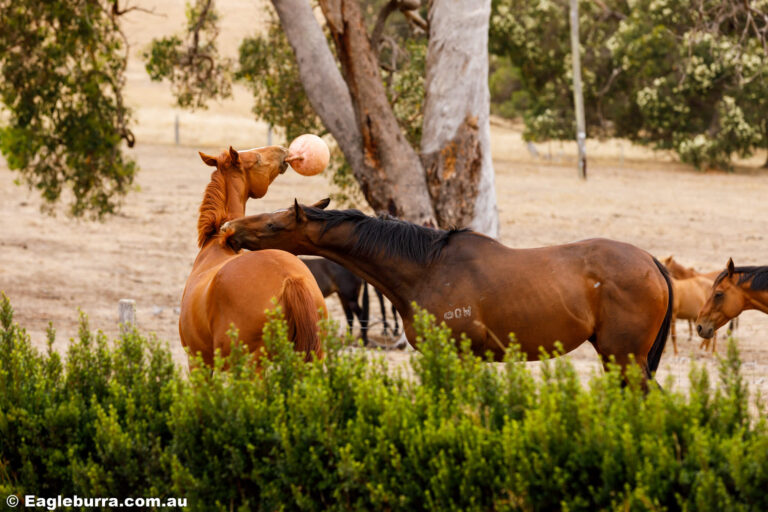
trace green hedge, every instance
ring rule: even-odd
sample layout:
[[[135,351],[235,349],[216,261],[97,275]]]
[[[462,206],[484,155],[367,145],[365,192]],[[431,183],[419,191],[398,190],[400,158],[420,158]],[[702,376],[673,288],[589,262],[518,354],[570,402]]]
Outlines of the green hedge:
[[[44,355],[32,348],[26,332],[13,323],[11,305],[3,296],[0,332],[0,501],[8,494],[48,496],[187,497],[190,510],[419,510],[768,510],[768,437],[763,413],[749,415],[747,389],[739,373],[740,362],[733,342],[720,367],[720,383],[713,392],[706,371],[693,367],[689,396],[655,389],[645,394],[638,387],[639,371],[632,371],[630,386],[622,387],[617,370],[593,379],[587,389],[581,385],[572,365],[565,359],[549,360],[539,380],[522,364],[489,365],[470,355],[466,341],[457,349],[448,331],[423,312],[417,316],[422,352],[407,371],[392,371],[372,352],[344,349],[344,341],[332,335],[324,335],[327,355],[323,362],[304,363],[286,341],[285,325],[278,317],[269,324],[266,335],[269,355],[259,379],[242,351],[234,349],[227,371],[195,370],[188,375],[174,365],[167,347],[134,331],[109,344],[103,335],[90,333],[85,319],[64,360],[49,348]],[[520,359],[512,349],[509,361]]]

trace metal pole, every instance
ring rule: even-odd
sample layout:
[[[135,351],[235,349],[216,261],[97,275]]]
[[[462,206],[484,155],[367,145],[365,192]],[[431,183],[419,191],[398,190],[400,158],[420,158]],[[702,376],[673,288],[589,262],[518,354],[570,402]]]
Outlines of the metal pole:
[[[578,173],[579,177],[586,180],[587,175],[586,154],[585,140],[586,136],[585,131],[585,122],[583,98],[580,56],[579,29],[578,0],[570,0],[570,7],[571,43],[573,70],[573,89],[577,130],[578,160]]]
[[[272,124],[270,123],[268,124],[267,137],[267,145],[270,146],[272,145]]]

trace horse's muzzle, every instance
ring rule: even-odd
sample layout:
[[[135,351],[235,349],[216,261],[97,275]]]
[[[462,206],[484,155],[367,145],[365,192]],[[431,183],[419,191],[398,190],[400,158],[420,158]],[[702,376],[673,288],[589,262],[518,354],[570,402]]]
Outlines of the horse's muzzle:
[[[697,332],[698,333],[700,337],[708,339],[713,337],[714,333],[714,329],[710,326],[711,327],[705,327],[701,324],[697,324],[696,326]]]

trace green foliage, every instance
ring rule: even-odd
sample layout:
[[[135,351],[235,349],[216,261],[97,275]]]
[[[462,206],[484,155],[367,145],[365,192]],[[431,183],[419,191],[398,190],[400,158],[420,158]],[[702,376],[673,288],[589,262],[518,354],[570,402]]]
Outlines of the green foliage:
[[[169,80],[175,97],[179,106],[185,108],[207,108],[206,102],[210,99],[225,98],[231,96],[231,62],[219,56],[216,41],[218,34],[218,15],[213,7],[213,0],[196,0],[186,4],[187,27],[183,36],[173,35],[153,40],[149,47],[143,54],[146,63],[145,67],[151,79],[155,81]]]
[[[32,348],[25,332],[13,323],[11,305],[4,296],[0,308],[0,494],[107,496],[175,496],[188,498],[189,510],[435,510],[491,510],[764,510],[768,505],[768,433],[762,410],[756,418],[748,415],[748,397],[734,343],[721,363],[719,387],[713,392],[706,371],[692,367],[690,394],[640,390],[640,370],[632,367],[626,388],[616,368],[583,387],[567,359],[547,359],[540,378],[533,378],[514,344],[504,365],[493,365],[473,356],[465,339],[456,344],[448,330],[422,311],[415,318],[421,355],[415,356],[411,373],[388,369],[384,360],[365,351],[345,348],[333,325],[322,324],[326,359],[305,364],[286,339],[287,329],[278,311],[265,330],[265,352],[258,372],[242,345],[235,344],[228,360],[217,360],[217,370],[195,369],[186,378],[174,367],[167,348],[132,331],[111,344],[90,332],[84,319],[64,363],[54,351],[41,354]]]
[[[768,105],[768,54],[741,5],[725,6],[727,2],[711,1],[698,2],[663,0],[609,0],[605,2],[580,2],[581,51],[587,124],[593,136],[619,136],[660,149],[674,150],[683,161],[700,168],[711,166],[729,169],[733,155],[749,156],[755,148],[768,146],[768,129],[764,114]],[[527,140],[570,139],[575,138],[567,0],[529,2],[525,0],[494,0],[490,38],[492,51],[501,58],[506,58],[520,75],[520,82],[530,101],[523,109]],[[749,6],[754,17],[768,9],[764,2]]]
[[[19,171],[22,182],[39,190],[50,212],[64,191],[71,191],[70,213],[76,216],[87,214],[98,217],[114,212],[123,195],[130,189],[136,169],[135,163],[123,156],[120,145],[123,138],[132,147],[134,138],[128,127],[131,112],[123,104],[122,93],[127,56],[127,45],[117,23],[117,13],[112,10],[112,2],[90,0],[22,1],[0,0],[0,99],[7,113],[0,123],[0,148],[10,168]]]
[[[520,69],[512,65],[510,59],[491,56],[489,70],[489,86],[491,98],[491,114],[507,118],[521,117],[529,107],[531,99],[523,84]]]

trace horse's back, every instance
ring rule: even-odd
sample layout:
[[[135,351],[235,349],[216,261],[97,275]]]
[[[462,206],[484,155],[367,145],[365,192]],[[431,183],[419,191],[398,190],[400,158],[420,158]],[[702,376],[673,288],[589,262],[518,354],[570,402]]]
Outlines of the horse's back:
[[[615,323],[612,319],[621,317],[623,323],[636,325],[635,330],[646,330],[648,325],[660,325],[667,308],[668,295],[666,281],[650,254],[630,244],[604,239],[591,239],[555,246],[525,249],[513,249],[491,240],[469,234],[454,236],[444,251],[440,264],[435,267],[430,301],[440,305],[432,309],[454,329],[470,333],[478,330],[480,325],[499,339],[505,339],[513,331],[524,346],[530,357],[536,357],[539,345],[551,350],[551,344],[559,340],[568,352],[593,335],[602,326]],[[490,342],[487,348],[496,350]],[[650,311],[641,311],[646,305]]]
[[[228,261],[217,270],[210,284],[206,302],[207,314],[215,344],[227,343],[226,334],[232,324],[238,329],[240,338],[244,342],[253,350],[253,344],[260,343],[262,330],[268,319],[266,312],[275,308],[275,301],[279,301],[286,281],[290,278],[297,279],[304,284],[311,295],[317,309],[325,308],[323,296],[312,274],[304,263],[295,256],[282,250],[269,250],[244,252]]]
[[[237,301],[235,309],[242,308],[252,313],[257,305],[263,304],[270,309],[272,299],[278,297],[285,279],[289,277],[303,277],[314,294],[322,299],[322,294],[311,272],[301,260],[292,254],[279,250],[268,249],[264,250],[243,252],[220,267],[213,278],[211,285],[209,301],[227,302]]]

